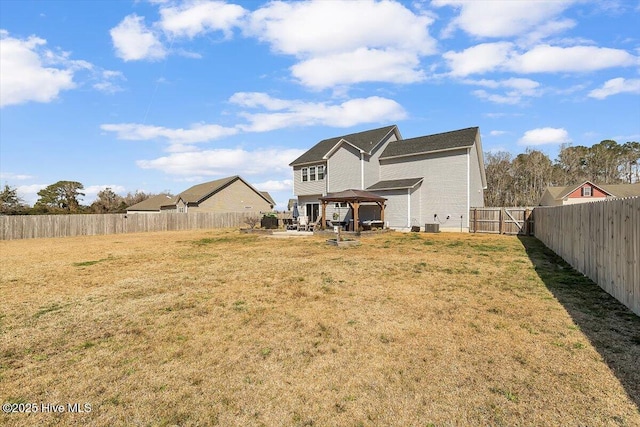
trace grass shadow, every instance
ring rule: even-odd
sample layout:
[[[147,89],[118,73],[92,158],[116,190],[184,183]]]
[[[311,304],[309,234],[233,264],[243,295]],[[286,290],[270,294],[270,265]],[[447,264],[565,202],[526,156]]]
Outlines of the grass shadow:
[[[536,238],[523,236],[518,236],[535,268],[536,272],[550,291],[570,315],[575,323],[586,336],[618,379],[636,406],[640,409],[640,318],[591,280],[573,268]]]

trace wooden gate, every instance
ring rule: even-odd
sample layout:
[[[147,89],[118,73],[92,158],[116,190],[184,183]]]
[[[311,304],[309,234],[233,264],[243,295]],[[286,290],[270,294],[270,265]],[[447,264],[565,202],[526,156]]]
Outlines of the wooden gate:
[[[469,228],[470,232],[521,235],[533,235],[534,229],[533,208],[527,207],[490,207],[488,208],[471,208],[469,216],[470,220]]]

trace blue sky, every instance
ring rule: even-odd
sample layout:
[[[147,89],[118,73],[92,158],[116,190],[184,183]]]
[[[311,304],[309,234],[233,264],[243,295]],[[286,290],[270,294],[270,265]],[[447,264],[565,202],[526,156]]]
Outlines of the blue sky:
[[[479,126],[485,151],[523,152],[530,147],[556,157],[560,144],[589,145],[611,138],[621,143],[640,140],[640,1],[465,1],[449,0],[390,2],[321,0],[316,2],[132,1],[56,1],[0,0],[0,181],[16,188],[27,203],[36,202],[39,189],[61,180],[80,181],[85,187],[87,205],[102,188],[110,187],[120,194],[137,191],[178,193],[194,184],[238,174],[261,190],[269,191],[282,209],[291,195],[291,170],[287,165],[319,140],[396,123],[405,138]]]

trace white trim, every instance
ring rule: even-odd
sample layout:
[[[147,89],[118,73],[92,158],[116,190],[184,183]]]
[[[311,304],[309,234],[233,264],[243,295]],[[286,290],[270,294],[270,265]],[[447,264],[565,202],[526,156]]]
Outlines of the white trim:
[[[358,151],[362,154],[364,151],[348,141],[347,139],[341,138],[322,158],[322,160],[328,160],[329,157],[335,153],[342,144],[345,143],[352,147]]]
[[[469,226],[469,222],[470,200],[470,195],[471,191],[470,184],[470,155],[471,147],[467,149],[467,192],[466,190],[467,195],[466,212],[465,216],[467,216],[467,229]]]
[[[407,190],[408,201],[407,206],[408,213],[407,218],[408,222],[407,223],[407,227],[411,228],[411,190],[409,187]]]
[[[469,149],[473,144],[466,146],[461,146],[453,148],[434,150],[432,150],[407,154],[392,156],[379,157],[380,160],[394,159],[399,158],[409,157],[427,154],[445,152],[458,150]]]
[[[360,158],[361,174],[361,190],[364,190],[364,153],[362,150],[360,153],[361,160]]]

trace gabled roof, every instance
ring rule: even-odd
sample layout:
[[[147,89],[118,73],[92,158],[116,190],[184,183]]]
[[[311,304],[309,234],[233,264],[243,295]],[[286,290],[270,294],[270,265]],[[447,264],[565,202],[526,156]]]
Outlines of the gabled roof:
[[[551,186],[547,187],[547,192],[551,195],[553,199],[558,200],[562,199],[568,196],[576,190],[587,184],[594,186],[601,190],[602,192],[607,194],[611,196],[616,196],[616,195],[607,190],[605,185],[598,185],[591,182],[587,180],[578,185],[562,186]]]
[[[267,198],[264,193],[257,190],[238,175],[207,182],[193,186],[179,194],[176,200],[181,198],[183,202],[187,204],[198,204],[212,195],[226,187],[235,181],[240,180],[251,189],[254,191],[270,204],[275,204],[269,195]]]
[[[328,154],[342,141],[346,142],[360,150],[366,153],[370,153],[373,148],[386,136],[394,130],[398,133],[396,125],[391,125],[385,127],[322,140],[291,163],[289,166],[292,166],[323,161]]]
[[[464,129],[442,133],[395,141],[389,143],[380,157],[380,159],[406,156],[441,151],[471,147],[475,142],[479,130],[478,126]]]
[[[161,206],[162,206],[174,203],[175,198],[171,196],[165,194],[161,194],[149,198],[142,201],[127,208],[127,211],[160,211]]]
[[[391,180],[380,181],[366,189],[369,191],[381,190],[385,190],[404,189],[413,188],[417,185],[423,181],[423,178],[411,178],[407,179],[403,179]]]

